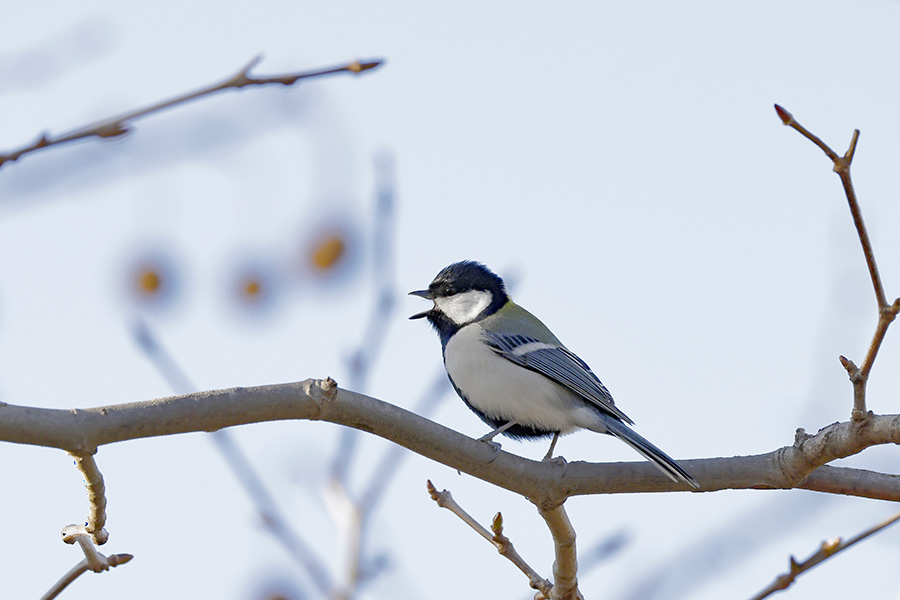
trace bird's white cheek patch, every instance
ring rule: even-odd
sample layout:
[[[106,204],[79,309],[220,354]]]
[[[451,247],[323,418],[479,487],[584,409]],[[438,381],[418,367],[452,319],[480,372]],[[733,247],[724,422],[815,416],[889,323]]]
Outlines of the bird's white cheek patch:
[[[475,320],[482,311],[490,305],[492,297],[491,292],[480,290],[471,290],[448,297],[439,297],[434,300],[437,309],[458,325],[469,323]]]

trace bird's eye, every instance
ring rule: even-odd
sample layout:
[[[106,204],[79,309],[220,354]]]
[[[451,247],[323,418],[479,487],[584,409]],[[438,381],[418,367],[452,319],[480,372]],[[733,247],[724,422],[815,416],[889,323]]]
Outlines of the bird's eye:
[[[457,290],[453,287],[447,287],[443,293],[447,296],[452,296],[456,294]]]

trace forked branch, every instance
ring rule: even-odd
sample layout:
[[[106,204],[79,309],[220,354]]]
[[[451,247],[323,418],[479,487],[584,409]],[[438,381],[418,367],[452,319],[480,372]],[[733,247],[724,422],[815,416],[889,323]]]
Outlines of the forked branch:
[[[82,574],[89,570],[97,573],[105,571],[112,567],[127,563],[134,557],[130,554],[117,554],[106,556],[100,553],[93,544],[92,536],[82,526],[70,525],[62,530],[63,541],[68,544],[78,544],[86,557],[57,581],[42,598],[42,600],[51,600],[55,598],[70,584]]]
[[[485,539],[494,545],[500,554],[509,560],[527,576],[531,587],[539,591],[541,595],[535,598],[550,599],[552,596],[554,586],[551,582],[541,577],[534,569],[530,567],[514,548],[512,543],[503,533],[502,515],[498,511],[492,522],[493,535],[455,502],[449,490],[438,491],[429,479],[427,483],[427,488],[430,495],[440,507],[448,509]]]
[[[868,377],[888,327],[900,311],[900,297],[891,304],[888,303],[875,258],[874,251],[862,215],[856,193],[851,180],[850,170],[860,133],[855,129],[848,149],[842,157],[832,150],[827,144],[796,121],[792,114],[776,103],[775,109],[783,124],[796,130],[819,147],[833,163],[833,170],[840,177],[858,236],[860,240],[875,293],[878,309],[878,324],[864,361],[860,368],[854,362],[842,356],[840,358],[842,364],[847,371],[854,388],[854,401],[852,413],[852,419],[857,422],[865,421],[868,417],[866,406],[866,386]]]

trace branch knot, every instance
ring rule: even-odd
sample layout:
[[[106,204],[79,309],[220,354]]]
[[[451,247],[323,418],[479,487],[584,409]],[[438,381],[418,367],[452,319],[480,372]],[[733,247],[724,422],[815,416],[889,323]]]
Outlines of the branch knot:
[[[336,381],[330,377],[323,379],[307,379],[301,383],[302,391],[321,408],[325,404],[334,400],[337,394],[338,385]]]
[[[803,440],[797,440],[794,446],[783,447],[776,451],[774,458],[776,465],[783,475],[788,487],[793,488],[800,484],[809,474],[810,470],[806,466],[802,460],[803,454],[801,448],[801,444]],[[805,430],[799,429],[797,433],[806,436],[805,439],[812,437],[805,434]],[[798,457],[802,458],[798,461]]]

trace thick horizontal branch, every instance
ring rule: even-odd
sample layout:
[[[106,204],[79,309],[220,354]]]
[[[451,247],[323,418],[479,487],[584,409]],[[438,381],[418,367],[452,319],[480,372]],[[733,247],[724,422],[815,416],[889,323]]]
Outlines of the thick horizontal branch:
[[[203,392],[142,402],[87,409],[59,410],[0,404],[0,441],[55,447],[76,454],[91,454],[98,446],[134,439],[218,429],[243,424],[289,419],[322,420],[373,433],[431,459],[524,496],[540,506],[551,507],[574,495],[621,493],[685,491],[647,462],[598,464],[572,461],[565,466],[528,460],[503,451],[496,456],[494,448],[403,409],[371,397],[340,389],[330,379]],[[811,437],[800,429],[794,444],[760,455],[678,461],[700,481],[703,492],[730,489],[788,489],[797,487],[817,491],[900,501],[900,477],[850,468],[821,468],[828,462],[857,453],[871,445],[900,442],[900,415],[871,415],[865,422],[834,423]]]

